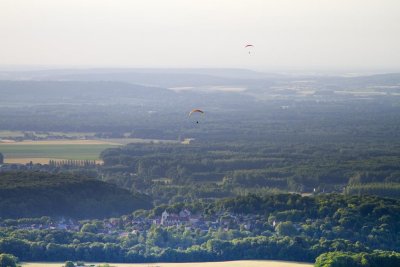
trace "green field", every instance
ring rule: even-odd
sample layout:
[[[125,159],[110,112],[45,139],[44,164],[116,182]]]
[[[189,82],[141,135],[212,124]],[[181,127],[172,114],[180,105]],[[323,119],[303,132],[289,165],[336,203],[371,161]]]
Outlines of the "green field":
[[[47,140],[25,140],[21,142],[16,142],[12,140],[0,140],[0,151],[5,157],[5,163],[20,163],[24,164],[29,162],[47,164],[51,159],[56,160],[100,160],[100,154],[104,149],[125,145],[129,143],[148,143],[152,142],[159,143],[180,143],[175,140],[160,140],[131,138],[111,138],[109,139],[69,139]],[[7,132],[3,131],[3,134],[17,134],[17,132]]]
[[[101,152],[108,148],[115,147],[118,145],[104,144],[42,144],[38,145],[28,144],[0,144],[0,151],[5,157],[5,162],[7,162],[7,159],[33,159],[32,162],[36,158],[48,158],[61,159],[84,160],[98,160]]]
[[[112,267],[312,267],[312,264],[291,262],[273,261],[230,261],[228,262],[208,262],[186,263],[157,263],[135,264],[128,264],[110,263],[109,265]],[[21,267],[62,267],[64,263],[24,263]],[[94,265],[97,266],[97,264]]]

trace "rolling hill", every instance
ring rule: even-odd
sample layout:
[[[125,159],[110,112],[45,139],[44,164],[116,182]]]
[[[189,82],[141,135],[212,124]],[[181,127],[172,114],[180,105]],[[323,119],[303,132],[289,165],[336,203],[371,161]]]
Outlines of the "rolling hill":
[[[98,218],[116,216],[132,212],[138,209],[145,209],[151,207],[151,203],[147,196],[137,194],[133,194],[127,190],[118,188],[114,185],[100,181],[70,174],[53,174],[41,172],[9,172],[7,173],[0,173],[0,217],[5,218],[33,217],[44,216],[63,216],[75,218]]]

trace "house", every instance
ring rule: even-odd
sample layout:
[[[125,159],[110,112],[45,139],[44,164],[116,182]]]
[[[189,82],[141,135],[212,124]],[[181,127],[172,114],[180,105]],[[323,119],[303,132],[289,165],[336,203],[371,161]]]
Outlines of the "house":
[[[179,212],[179,214],[180,217],[190,217],[191,216],[191,212],[189,210],[185,209]]]
[[[161,216],[160,225],[166,226],[179,225],[186,224],[190,222],[190,213],[188,210],[184,210],[179,213],[180,214],[169,213],[165,210],[162,214]]]

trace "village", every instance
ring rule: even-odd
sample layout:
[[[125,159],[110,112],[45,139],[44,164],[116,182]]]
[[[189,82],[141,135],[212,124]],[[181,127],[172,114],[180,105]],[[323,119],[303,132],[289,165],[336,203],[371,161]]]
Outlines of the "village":
[[[53,230],[77,232],[89,232],[99,234],[106,234],[117,235],[124,238],[130,234],[136,235],[147,232],[152,227],[183,227],[187,230],[197,230],[206,232],[211,229],[214,230],[221,229],[227,231],[231,229],[240,229],[249,231],[255,227],[260,228],[266,222],[259,215],[226,213],[217,213],[211,216],[200,214],[193,214],[187,209],[183,209],[178,213],[174,213],[164,210],[161,215],[153,218],[141,217],[135,217],[131,215],[123,216],[119,218],[112,218],[101,220],[84,220],[80,221],[72,219],[61,218],[57,219],[46,217],[35,219],[24,219],[14,220],[10,219],[4,220],[0,220],[0,229],[10,227],[20,230]],[[275,220],[271,225],[275,227]]]

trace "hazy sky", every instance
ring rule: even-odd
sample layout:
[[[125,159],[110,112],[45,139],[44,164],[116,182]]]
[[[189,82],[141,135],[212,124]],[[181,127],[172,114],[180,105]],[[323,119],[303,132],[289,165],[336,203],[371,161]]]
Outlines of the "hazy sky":
[[[0,65],[45,65],[145,67],[230,67],[277,70],[360,69],[400,69],[400,0],[394,0],[0,0]],[[254,44],[254,48],[250,56],[244,46],[249,43]]]

